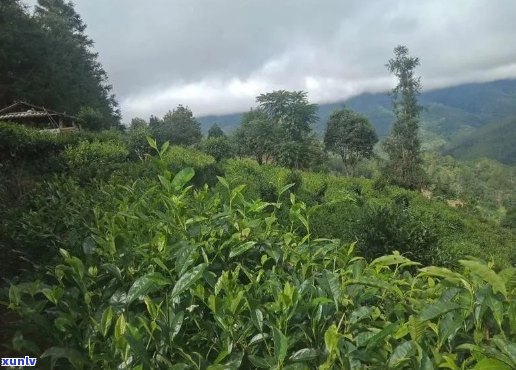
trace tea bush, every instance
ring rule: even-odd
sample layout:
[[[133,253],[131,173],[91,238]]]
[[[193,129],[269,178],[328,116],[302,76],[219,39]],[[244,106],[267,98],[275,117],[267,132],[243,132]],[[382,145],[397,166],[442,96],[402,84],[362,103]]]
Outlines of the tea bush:
[[[507,268],[501,271],[476,260],[462,260],[460,272],[432,266],[417,269],[418,264],[397,253],[380,257],[369,263],[353,254],[353,245],[347,247],[337,240],[313,239],[309,217],[310,209],[293,194],[281,203],[252,200],[244,196],[242,186],[233,187],[223,178],[218,178],[217,193],[206,187],[195,190],[187,183],[195,176],[192,168],[185,168],[174,176],[166,169],[157,180],[144,184],[139,181],[123,185],[99,185],[98,191],[109,196],[111,207],[93,211],[93,219],[78,221],[88,231],[80,250],[69,247],[66,239],[59,239],[60,257],[56,263],[45,266],[37,279],[10,285],[8,308],[21,317],[11,344],[12,351],[41,356],[38,365],[55,368],[96,369],[231,369],[246,368],[283,369],[489,369],[510,369],[516,367],[516,268]],[[277,215],[282,210],[288,214],[289,224],[279,223]],[[277,191],[279,199],[289,190],[286,185]]]
[[[129,152],[125,146],[120,142],[112,141],[100,142],[102,141],[81,141],[76,145],[67,147],[61,155],[62,160],[67,166],[72,175],[82,180],[87,180],[93,178],[103,178],[107,177],[121,164],[127,161]]]

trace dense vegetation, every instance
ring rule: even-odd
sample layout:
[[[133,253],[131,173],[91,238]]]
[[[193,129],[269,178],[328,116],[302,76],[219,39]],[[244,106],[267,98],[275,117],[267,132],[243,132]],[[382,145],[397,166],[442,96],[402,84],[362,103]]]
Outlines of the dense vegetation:
[[[507,349],[514,334],[514,246],[516,235],[476,216],[474,208],[455,209],[442,202],[376,181],[318,173],[300,172],[247,160],[232,159],[220,161],[198,151],[176,146],[151,149],[142,130],[123,135],[112,133],[56,136],[2,124],[2,159],[28,183],[17,191],[33,193],[30,199],[9,194],[16,207],[4,208],[0,246],[14,264],[3,266],[6,277],[21,276],[5,293],[11,310],[25,320],[13,320],[8,348],[17,353],[42,354],[58,367],[113,368],[124,362],[129,368],[148,367],[211,368],[322,366],[326,368],[386,368],[428,368],[446,364],[457,366],[514,366]],[[419,268],[406,257],[419,262],[452,266],[457,272],[435,267]],[[465,258],[471,254],[495,265]],[[406,256],[381,257],[397,250]],[[148,154],[140,158],[135,152],[143,150]]]
[[[1,356],[37,356],[39,367],[62,369],[398,369],[516,369],[516,237],[515,168],[490,159],[462,162],[422,150],[454,141],[452,132],[465,131],[460,110],[478,110],[467,102],[434,92],[435,106],[454,105],[454,127],[427,124],[428,113],[418,104],[421,84],[415,72],[420,60],[410,56],[406,47],[398,46],[386,67],[399,81],[386,104],[383,97],[375,96],[382,108],[363,115],[347,107],[336,107],[320,122],[321,107],[310,102],[306,92],[280,90],[258,95],[256,107],[242,115],[235,132],[224,131],[224,123],[212,123],[204,139],[200,123],[188,107],[179,105],[161,117],[133,118],[126,130],[119,130],[116,105],[81,21],[72,4],[59,0],[39,0],[35,14],[29,14],[16,0],[0,3],[0,16],[10,15],[8,27],[0,23],[0,41],[20,40],[18,65],[0,63],[1,84],[8,87],[0,100],[17,96],[79,114],[85,130],[67,135],[55,135],[0,121],[0,253],[4,259],[0,273]],[[59,93],[46,95],[42,73],[56,66],[42,56],[51,44],[67,57],[62,63],[75,63],[77,68],[47,76]],[[470,117],[499,118],[480,109],[466,120],[471,127],[486,123]],[[26,55],[40,41],[35,55],[48,64],[37,66]],[[500,147],[500,160],[513,161],[510,144]],[[375,130],[373,123],[388,117],[390,121],[383,131]],[[480,133],[500,135],[500,128],[487,125]],[[78,91],[66,84],[77,72]],[[465,139],[452,154],[460,153],[473,139]],[[324,141],[313,129],[324,124]],[[43,84],[26,87],[31,78]],[[18,80],[27,70],[33,73],[23,81]],[[508,113],[502,100],[499,115]],[[504,85],[504,94],[511,96],[511,87]],[[0,62],[9,58],[0,51]]]
[[[465,214],[403,190],[388,187],[376,192],[371,181],[306,173],[294,176],[288,169],[232,159],[220,164],[226,175],[217,179],[213,159],[195,150],[151,144],[157,156],[133,164],[123,160],[122,141],[111,136],[108,140],[81,140],[56,155],[70,158],[62,175],[41,188],[15,223],[6,218],[3,226],[17,242],[8,245],[24,245],[25,260],[37,261],[42,274],[36,279],[12,285],[8,290],[9,307],[24,320],[15,322],[16,333],[10,345],[12,351],[40,355],[59,368],[113,368],[121,365],[128,368],[314,368],[435,368],[446,365],[452,368],[510,368],[515,365],[511,341],[516,332],[514,299],[516,271],[511,266],[500,271],[476,259],[458,260],[459,272],[437,267],[423,267],[398,254],[381,257],[397,248],[418,260],[440,237],[446,226],[455,227],[465,239],[469,233],[460,223]],[[360,228],[352,212],[370,208],[359,202],[378,203],[377,210],[398,218],[392,224],[381,227],[378,220],[391,218],[378,215],[376,221],[365,220],[362,229],[366,230],[376,223],[375,233],[352,243],[341,233],[341,239],[318,238],[318,234]],[[455,218],[455,225],[449,225],[451,218],[429,228],[421,212],[431,210],[431,204]],[[80,179],[83,171],[97,170],[95,178]],[[506,259],[507,249],[498,259],[500,267]],[[382,242],[378,252],[369,248]],[[417,249],[402,250],[405,243]],[[357,257],[353,248],[368,258]],[[93,168],[84,167],[87,157]]]

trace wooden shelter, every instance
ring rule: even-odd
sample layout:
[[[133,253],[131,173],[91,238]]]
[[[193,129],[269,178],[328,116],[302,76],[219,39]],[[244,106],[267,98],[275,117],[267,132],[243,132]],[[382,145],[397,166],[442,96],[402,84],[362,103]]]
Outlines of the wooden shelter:
[[[58,133],[61,132],[67,132],[79,130],[80,126],[76,124],[77,119],[72,116],[47,109],[43,107],[39,107],[25,102],[20,101],[13,104],[0,110],[0,121],[12,122],[21,124],[25,126],[41,130]]]

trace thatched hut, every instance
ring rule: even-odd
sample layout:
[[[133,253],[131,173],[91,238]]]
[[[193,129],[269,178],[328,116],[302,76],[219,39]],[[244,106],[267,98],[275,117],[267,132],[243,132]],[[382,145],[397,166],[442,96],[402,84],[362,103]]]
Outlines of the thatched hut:
[[[79,129],[79,125],[76,123],[77,119],[75,117],[62,113],[50,110],[43,107],[39,107],[25,102],[17,102],[0,110],[0,121],[12,122],[21,124],[25,126],[42,130],[59,133],[60,132],[64,132],[75,131]]]

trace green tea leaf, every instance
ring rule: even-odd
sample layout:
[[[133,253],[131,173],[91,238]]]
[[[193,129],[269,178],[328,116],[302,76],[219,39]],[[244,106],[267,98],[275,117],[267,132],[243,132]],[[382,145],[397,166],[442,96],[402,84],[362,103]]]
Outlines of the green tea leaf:
[[[473,369],[474,370],[509,370],[513,369],[512,367],[499,360],[492,358],[484,358],[477,363]]]
[[[392,254],[394,255],[390,255],[379,257],[372,261],[370,265],[373,266],[377,265],[382,266],[386,266],[403,264],[408,265],[420,265],[420,263],[414,262],[407,258],[399,254]]]
[[[265,369],[273,369],[274,367],[274,359],[270,357],[262,357],[255,355],[249,355],[248,358],[252,364],[254,366],[258,368]]]
[[[149,136],[146,136],[147,141],[148,143],[153,149],[158,150],[156,140],[153,138]]]
[[[202,276],[204,271],[207,265],[204,263],[195,267],[180,277],[176,283],[171,293],[171,299],[177,296],[187,289],[197,281]]]
[[[396,347],[389,358],[388,363],[388,368],[395,368],[412,357],[416,355],[417,351],[417,347],[416,343],[411,340],[404,342]]]
[[[453,302],[437,302],[430,305],[426,305],[421,312],[419,318],[420,320],[424,321],[433,319],[446,313],[461,308],[461,306]]]
[[[505,284],[503,279],[498,275],[490,268],[486,265],[476,261],[464,260],[459,260],[459,264],[460,263],[467,268],[472,272],[480,277],[485,281],[490,284],[494,292],[498,292],[502,293],[507,298],[507,292]]]
[[[114,336],[116,341],[120,343],[126,331],[126,322],[124,314],[123,314],[118,317],[118,318],[115,324]]]
[[[284,361],[287,353],[288,347],[288,339],[278,328],[274,327],[273,326],[273,331],[274,351],[275,357],[277,364],[281,365]]]
[[[325,270],[323,274],[324,277],[333,297],[334,302],[336,307],[338,307],[339,301],[340,303],[341,291],[341,285],[340,280],[338,274]]]
[[[235,247],[231,249],[229,256],[231,258],[238,256],[244,253],[252,248],[257,243],[254,241],[248,241]]]
[[[304,348],[297,351],[293,354],[291,355],[289,359],[293,361],[307,361],[312,360],[317,358],[319,354],[319,350],[312,348]]]
[[[174,255],[176,259],[175,264],[175,269],[178,276],[182,276],[193,263],[194,263],[198,256],[197,249],[194,245],[192,245],[185,241],[181,241],[179,244],[180,248],[176,251]]]
[[[227,189],[229,189],[229,185],[228,183],[223,177],[217,176],[217,178],[220,184],[221,184]]]
[[[111,325],[113,315],[112,308],[111,306],[108,306],[104,311],[101,318],[100,326],[100,330],[103,336],[105,337]]]
[[[189,167],[182,169],[180,172],[175,175],[173,179],[171,184],[172,186],[176,191],[181,189],[194,177],[195,173],[194,169],[190,167]]]
[[[156,291],[169,284],[169,281],[163,277],[159,272],[153,272],[148,274],[141,277],[134,281],[127,294],[128,303],[132,302],[136,299],[142,296]]]

